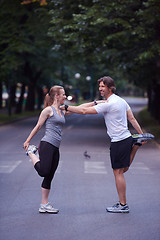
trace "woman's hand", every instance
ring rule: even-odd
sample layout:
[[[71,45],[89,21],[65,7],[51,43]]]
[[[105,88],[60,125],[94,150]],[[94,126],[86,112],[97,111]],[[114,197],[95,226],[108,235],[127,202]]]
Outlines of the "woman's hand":
[[[25,150],[26,152],[29,146],[29,142],[25,141],[27,142],[24,142],[23,146]]]
[[[63,111],[65,110],[65,105],[61,105],[59,108]]]

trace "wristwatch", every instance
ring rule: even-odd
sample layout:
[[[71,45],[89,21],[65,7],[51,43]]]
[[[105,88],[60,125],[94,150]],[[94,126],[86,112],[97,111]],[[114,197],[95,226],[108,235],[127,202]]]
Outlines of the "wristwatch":
[[[68,109],[68,105],[65,105],[65,111],[69,111],[66,109]]]
[[[97,103],[95,99],[94,101],[94,105],[97,105]]]

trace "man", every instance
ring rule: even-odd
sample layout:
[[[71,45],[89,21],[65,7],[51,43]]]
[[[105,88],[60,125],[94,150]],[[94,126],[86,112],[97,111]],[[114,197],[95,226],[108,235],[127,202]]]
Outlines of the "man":
[[[111,159],[111,163],[113,170],[117,191],[119,198],[119,202],[112,206],[105,209],[109,212],[118,212],[129,213],[129,208],[126,201],[126,182],[124,176],[124,174],[128,169],[140,145],[144,144],[148,139],[152,138],[150,134],[144,135],[141,128],[134,116],[129,106],[125,100],[118,96],[114,94],[116,90],[115,84],[113,79],[107,76],[98,79],[100,95],[105,98],[105,101],[96,101],[78,106],[71,106],[65,105],[65,110],[80,114],[92,114],[103,113],[108,134],[111,139],[110,155]],[[127,119],[131,123],[134,128],[140,135],[137,135],[136,138],[138,138],[137,144],[133,144],[133,139],[127,125]]]

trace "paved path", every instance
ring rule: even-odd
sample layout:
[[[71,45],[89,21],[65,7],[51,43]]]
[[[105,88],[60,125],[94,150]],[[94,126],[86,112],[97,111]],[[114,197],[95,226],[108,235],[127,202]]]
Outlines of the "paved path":
[[[35,172],[29,159],[24,153],[22,146],[23,142],[36,122],[36,118],[32,118],[0,127],[0,211],[1,215],[0,224],[0,239],[5,240],[15,239],[18,240],[26,240],[33,239],[40,240],[44,239],[51,240],[99,240],[160,240],[160,210],[159,206],[160,190],[160,149],[152,142],[148,143],[139,150],[131,168],[126,174],[127,186],[127,197],[131,212],[128,214],[116,214],[106,213],[105,208],[117,201],[117,196],[115,187],[113,174],[110,166],[109,153],[109,138],[107,137],[103,119],[101,115],[88,116],[81,116],[76,114],[68,117],[64,130],[63,139],[61,146],[61,158],[59,166],[52,185],[50,200],[60,211],[58,215],[39,214],[38,211],[41,195],[40,189],[41,179]],[[32,141],[38,145],[40,139],[44,132],[43,128]],[[86,150],[91,157],[87,159],[83,155]]]

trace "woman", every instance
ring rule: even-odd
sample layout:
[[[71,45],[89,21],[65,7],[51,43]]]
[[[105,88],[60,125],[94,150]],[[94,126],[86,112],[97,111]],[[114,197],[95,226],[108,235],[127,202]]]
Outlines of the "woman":
[[[38,121],[36,125],[31,132],[27,139],[24,143],[24,149],[26,150],[26,154],[29,155],[36,170],[41,177],[44,177],[41,187],[42,199],[41,204],[39,210],[40,213],[44,213],[46,212],[51,213],[55,213],[55,214],[59,212],[59,210],[54,208],[48,201],[51,186],[51,182],[53,178],[55,172],[58,166],[59,160],[59,148],[61,141],[61,134],[62,128],[65,122],[64,113],[65,111],[60,110],[59,108],[62,103],[63,105],[66,98],[64,88],[60,86],[53,86],[45,98],[44,108],[41,113],[39,117]],[[39,151],[39,158],[35,153],[37,150],[36,146],[32,145],[29,145],[31,140],[40,129],[46,121],[46,129],[44,137],[41,139]]]
[[[29,155],[36,170],[41,177],[44,177],[44,179],[41,186],[42,198],[41,204],[39,210],[40,213],[46,213],[44,212],[53,213],[57,213],[60,211],[52,207],[52,206],[48,201],[51,185],[52,180],[55,172],[58,166],[59,160],[59,148],[61,141],[61,134],[62,128],[65,122],[64,115],[68,115],[72,113],[66,109],[60,111],[60,105],[64,104],[64,100],[66,99],[64,88],[60,86],[55,86],[50,89],[49,94],[46,95],[45,99],[44,108],[40,115],[40,116],[36,125],[31,132],[24,144],[24,149],[26,150],[26,154]],[[39,159],[35,154],[37,150],[36,146],[32,145],[29,145],[31,140],[40,129],[44,123],[46,121],[46,129],[44,137],[41,139],[39,153]],[[87,103],[80,105],[86,107],[94,106],[95,102]],[[99,104],[103,101],[98,101]]]

